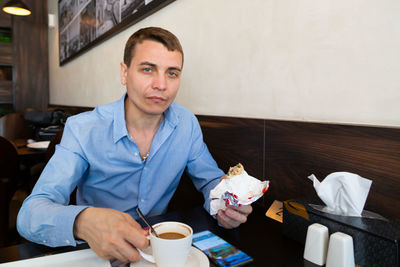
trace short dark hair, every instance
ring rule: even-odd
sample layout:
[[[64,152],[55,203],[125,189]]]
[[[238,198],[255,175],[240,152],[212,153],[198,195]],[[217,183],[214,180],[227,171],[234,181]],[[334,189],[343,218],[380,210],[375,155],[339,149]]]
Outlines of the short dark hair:
[[[149,40],[161,43],[170,51],[174,51],[176,50],[181,53],[182,57],[182,66],[183,64],[183,57],[184,55],[182,47],[178,39],[175,35],[168,31],[164,29],[157,27],[146,27],[148,28],[143,28],[137,31],[133,34],[129,38],[126,43],[124,53],[124,63],[129,67],[132,59],[134,55],[136,45],[141,43],[146,40]]]

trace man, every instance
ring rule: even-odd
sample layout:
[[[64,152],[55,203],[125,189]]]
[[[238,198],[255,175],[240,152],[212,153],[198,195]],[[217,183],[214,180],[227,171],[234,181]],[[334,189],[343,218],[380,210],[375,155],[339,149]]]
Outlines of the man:
[[[209,210],[209,191],[217,185],[223,173],[217,166],[203,141],[200,127],[195,116],[183,107],[173,102],[179,88],[183,63],[183,52],[179,41],[172,33],[160,28],[151,27],[139,30],[130,37],[125,47],[124,62],[120,64],[121,83],[126,86],[127,93],[119,101],[95,108],[92,112],[83,113],[69,118],[66,124],[62,140],[55,153],[47,165],[29,197],[24,202],[18,216],[17,227],[21,235],[34,242],[51,246],[76,245],[77,240],[84,240],[101,257],[109,259],[115,258],[123,262],[136,260],[140,258],[136,248],[145,249],[148,245],[147,234],[135,220],[138,216],[135,210],[138,206],[146,215],[155,215],[165,212],[168,204],[176,189],[182,173],[186,169],[197,189],[202,192],[206,200],[204,207]],[[233,228],[246,221],[247,216],[252,210],[251,206],[228,207],[225,211],[220,210],[216,218],[224,228]],[[77,185],[77,206],[68,205],[70,194]]]

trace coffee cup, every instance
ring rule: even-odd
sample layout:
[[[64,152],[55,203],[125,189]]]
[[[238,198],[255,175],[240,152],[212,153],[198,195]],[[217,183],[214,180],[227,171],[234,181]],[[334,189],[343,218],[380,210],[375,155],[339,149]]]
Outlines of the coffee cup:
[[[166,222],[161,222],[152,226],[159,237],[155,236],[151,231],[148,237],[150,241],[150,248],[145,251],[139,250],[139,252],[144,259],[152,263],[154,263],[159,267],[175,267],[184,266],[188,256],[191,247],[193,231],[191,227],[183,223],[177,222],[170,221]],[[151,253],[149,252],[151,248]]]

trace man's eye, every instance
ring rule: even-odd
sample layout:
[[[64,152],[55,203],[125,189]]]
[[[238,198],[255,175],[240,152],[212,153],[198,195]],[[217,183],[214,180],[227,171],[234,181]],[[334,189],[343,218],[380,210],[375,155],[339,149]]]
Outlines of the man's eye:
[[[171,77],[175,78],[179,76],[176,72],[170,72],[167,74]]]
[[[151,72],[151,68],[145,68],[144,67],[143,72],[147,73]]]

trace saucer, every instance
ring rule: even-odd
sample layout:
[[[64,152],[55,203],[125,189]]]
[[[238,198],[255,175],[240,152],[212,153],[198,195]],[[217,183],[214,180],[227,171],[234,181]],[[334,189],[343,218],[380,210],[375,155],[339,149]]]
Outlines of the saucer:
[[[192,246],[189,252],[189,254],[186,262],[184,266],[187,267],[209,267],[209,261],[207,257],[203,252],[196,248]],[[147,261],[142,258],[138,261],[130,263],[130,267],[152,267],[156,266],[156,265]]]
[[[39,141],[41,142],[36,142],[27,144],[27,147],[33,149],[42,150],[46,150],[48,147],[50,143],[50,141]]]

